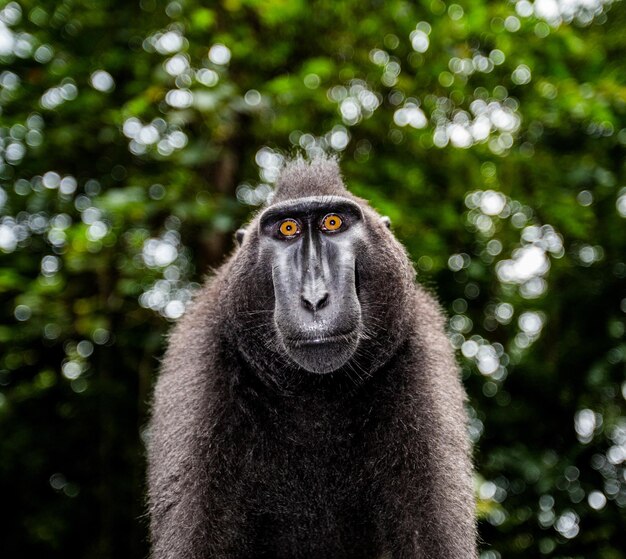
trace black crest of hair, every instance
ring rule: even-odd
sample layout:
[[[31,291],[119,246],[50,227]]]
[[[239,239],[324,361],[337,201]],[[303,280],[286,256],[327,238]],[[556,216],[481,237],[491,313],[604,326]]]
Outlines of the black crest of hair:
[[[276,190],[272,199],[272,203],[301,197],[331,195],[350,196],[340,175],[339,163],[336,158],[329,156],[319,156],[309,161],[300,156],[285,164],[277,181]]]
[[[412,264],[383,217],[345,188],[336,159],[322,157],[287,161],[272,199],[248,224],[235,251],[199,291],[188,311],[173,329],[154,394],[148,449],[149,506],[153,559],[264,558],[358,558],[473,559],[477,557],[472,472],[464,406],[465,396],[452,350],[444,331],[444,319],[436,300],[416,282]]]

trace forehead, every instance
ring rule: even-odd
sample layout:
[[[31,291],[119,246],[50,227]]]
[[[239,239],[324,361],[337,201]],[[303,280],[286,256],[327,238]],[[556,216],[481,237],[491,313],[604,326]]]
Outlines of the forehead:
[[[330,196],[317,196],[305,197],[284,201],[271,206],[262,213],[260,217],[260,221],[261,225],[279,219],[283,219],[287,217],[297,217],[301,218],[322,213],[347,213],[352,215],[358,219],[362,219],[362,212],[360,206],[351,199],[339,196],[328,195]]]

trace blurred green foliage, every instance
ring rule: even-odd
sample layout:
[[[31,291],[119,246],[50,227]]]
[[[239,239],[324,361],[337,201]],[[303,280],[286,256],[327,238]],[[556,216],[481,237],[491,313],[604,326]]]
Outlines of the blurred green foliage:
[[[626,4],[607,1],[384,1],[224,0],[220,1],[20,0],[0,7],[0,485],[5,514],[0,519],[0,545],[5,558],[38,553],[46,558],[146,556],[142,439],[151,387],[169,323],[181,315],[194,289],[231,248],[233,232],[267,196],[285,153],[338,152],[349,187],[392,218],[394,230],[412,253],[421,282],[435,290],[448,311],[451,342],[457,347],[470,400],[470,432],[475,442],[483,559],[545,557],[618,559],[626,557],[626,378],[625,374],[626,252]]]

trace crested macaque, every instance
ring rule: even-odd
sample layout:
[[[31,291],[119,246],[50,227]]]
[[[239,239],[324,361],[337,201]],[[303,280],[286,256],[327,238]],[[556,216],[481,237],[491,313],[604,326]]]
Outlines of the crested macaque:
[[[155,390],[148,448],[149,505],[153,559],[247,559],[254,558],[309,559],[472,559],[477,557],[471,461],[462,388],[453,352],[444,332],[444,319],[435,299],[416,283],[414,269],[404,249],[391,232],[388,220],[346,189],[334,158],[320,157],[308,161],[299,157],[284,165],[273,198],[237,236],[241,244],[198,293],[192,306],[174,328]]]

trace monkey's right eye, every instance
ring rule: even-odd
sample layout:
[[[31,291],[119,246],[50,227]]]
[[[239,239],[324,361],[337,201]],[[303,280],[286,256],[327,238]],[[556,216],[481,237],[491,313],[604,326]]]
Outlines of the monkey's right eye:
[[[280,224],[278,230],[281,235],[286,238],[292,238],[299,234],[301,231],[299,224],[295,220],[291,219],[284,219]]]

